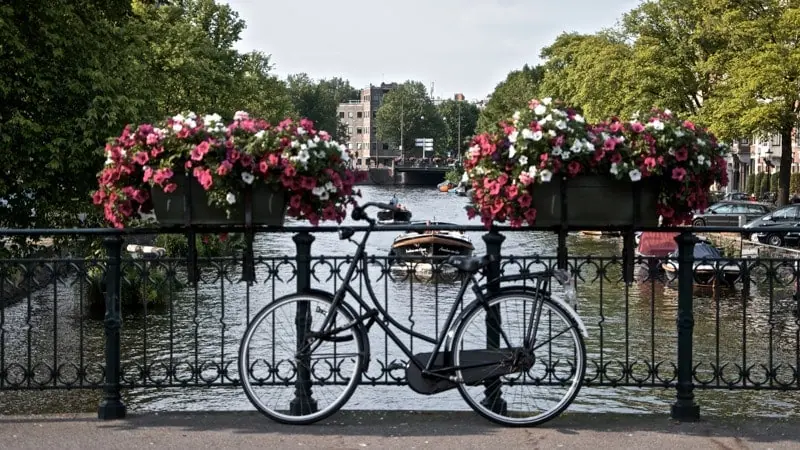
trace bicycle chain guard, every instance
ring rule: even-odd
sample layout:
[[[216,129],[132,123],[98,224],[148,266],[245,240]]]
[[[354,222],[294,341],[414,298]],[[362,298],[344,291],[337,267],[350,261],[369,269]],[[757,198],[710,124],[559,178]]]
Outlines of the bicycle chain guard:
[[[466,369],[461,370],[465,384],[472,385],[480,384],[486,380],[517,372],[521,369],[503,362],[514,360],[515,349],[508,349],[501,352],[497,350],[482,349],[462,351],[460,354],[462,366],[480,365],[485,363],[485,366]],[[456,388],[458,383],[447,379],[423,375],[422,371],[414,363],[409,363],[406,368],[406,377],[409,387],[417,393],[425,395],[431,395]],[[433,370],[441,369],[447,366],[452,366],[453,359],[449,352],[440,352],[433,366]],[[432,353],[417,353],[414,358],[424,364],[431,358]],[[455,376],[455,367],[451,371],[443,372],[442,375]]]

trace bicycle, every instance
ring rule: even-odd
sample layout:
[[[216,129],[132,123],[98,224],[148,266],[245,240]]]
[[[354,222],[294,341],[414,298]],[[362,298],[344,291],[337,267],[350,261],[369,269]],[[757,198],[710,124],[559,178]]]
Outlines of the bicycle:
[[[417,393],[430,395],[456,388],[473,410],[489,420],[508,426],[528,426],[541,424],[557,416],[567,408],[578,394],[586,371],[585,327],[573,308],[562,299],[551,297],[549,279],[552,274],[561,285],[569,286],[569,275],[564,269],[498,277],[480,285],[475,274],[499,260],[488,255],[477,257],[450,256],[446,262],[468,276],[462,284],[439,335],[432,337],[415,332],[394,320],[379,302],[370,283],[365,246],[377,222],[364,211],[370,207],[394,211],[392,205],[368,203],[353,210],[352,218],[370,223],[360,243],[352,239],[354,228],[340,227],[339,238],[356,244],[357,248],[339,288],[333,293],[313,289],[281,297],[259,311],[248,326],[241,341],[238,365],[242,385],[249,400],[261,413],[278,422],[288,424],[310,424],[328,417],[337,411],[350,399],[370,363],[369,329],[376,323],[408,358],[408,363],[392,363],[383,369],[387,372],[405,368],[408,386]],[[566,387],[564,395],[510,396],[512,389],[534,387]],[[392,328],[433,345],[433,351],[413,354]],[[260,357],[250,361],[251,343],[286,344],[286,356],[278,356],[275,349],[251,352]],[[521,401],[553,400],[554,406],[528,413],[521,410]],[[350,285],[359,266],[372,306]],[[268,405],[255,391],[262,388],[271,394],[283,387],[289,394]],[[565,349],[556,339],[562,336],[574,346],[565,353],[576,360],[564,362],[552,352]],[[458,313],[468,287],[472,288],[476,298]],[[273,326],[272,333],[256,333],[257,329],[264,324]],[[505,325],[521,327],[515,334],[498,327]],[[345,300],[347,293],[353,298],[361,313]],[[516,315],[503,315],[512,306],[519,304]],[[332,396],[327,395],[327,388],[341,388],[341,392]],[[502,284],[522,281],[536,283],[533,287],[526,283],[507,286]],[[473,333],[480,337],[477,342],[467,341]],[[296,337],[286,340],[287,334],[297,331]],[[319,401],[333,400],[324,408]],[[287,325],[275,325],[282,319],[287,319]],[[554,328],[555,320],[560,320],[563,326]],[[550,332],[543,339],[539,332]],[[489,285],[501,287],[490,291]]]

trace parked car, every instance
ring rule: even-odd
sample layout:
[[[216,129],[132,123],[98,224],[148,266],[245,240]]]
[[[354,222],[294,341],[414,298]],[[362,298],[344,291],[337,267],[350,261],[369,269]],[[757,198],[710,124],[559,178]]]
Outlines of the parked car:
[[[721,192],[723,193],[718,193],[713,196],[714,203],[725,201],[743,201],[748,202],[753,201],[753,197],[749,194],[740,192],[731,192],[727,193]]]
[[[737,201],[721,201],[710,206],[702,213],[698,212],[694,214],[692,222],[694,226],[739,226],[739,216],[745,216],[745,221],[749,222],[771,212],[774,208],[772,205],[760,203]]]
[[[788,223],[781,223],[781,227],[796,227],[798,231],[782,232],[764,232],[754,233],[751,237],[751,241],[777,246],[798,246],[800,243],[800,220]]]
[[[772,212],[754,220],[744,225],[744,228],[753,228],[788,227],[797,226],[800,221],[800,204],[790,204],[777,209]],[[797,241],[798,237],[794,236],[795,233],[775,232],[759,232],[749,236],[752,240],[778,246],[782,245],[786,242]]]

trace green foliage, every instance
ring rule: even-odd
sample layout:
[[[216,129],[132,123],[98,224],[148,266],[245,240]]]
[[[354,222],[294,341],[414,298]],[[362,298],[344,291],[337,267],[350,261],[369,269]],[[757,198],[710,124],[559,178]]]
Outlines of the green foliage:
[[[443,148],[453,152],[453,156],[464,153],[468,146],[471,138],[475,133],[480,111],[475,104],[464,101],[458,101],[449,99],[440,103],[438,106],[439,113],[443,118],[446,130],[445,141]]]
[[[761,189],[762,183],[763,185],[764,173],[762,172],[756,174],[753,178],[755,178],[754,185],[754,189],[753,193],[757,195],[761,194],[763,192]]]
[[[539,94],[539,87],[544,74],[544,68],[540,66],[532,67],[525,65],[522,69],[513,71],[507,75],[506,79],[496,86],[484,108],[481,112],[476,127],[477,133],[494,131],[498,122],[508,119],[513,115],[515,111],[527,108],[528,102]]]
[[[458,185],[461,181],[464,173],[464,169],[461,165],[457,165],[447,171],[445,175],[445,180],[453,184]]]
[[[85,212],[91,191],[96,187],[95,174],[103,167],[102,149],[108,136],[117,135],[126,123],[152,122],[181,111],[217,112],[229,120],[236,110],[247,110],[254,115],[274,120],[287,116],[292,107],[284,83],[272,74],[268,56],[256,52],[241,54],[234,47],[245,24],[228,5],[210,0],[184,0],[180,2],[56,0],[49,2],[17,2],[0,4],[0,168],[0,200],[0,227],[52,227],[78,225],[77,212]]]
[[[770,184],[769,191],[775,193],[779,192],[778,191],[779,185],[779,173],[776,172],[771,174],[770,179]]]
[[[795,172],[797,173],[792,173],[790,179],[790,185],[789,190],[791,194],[800,194],[800,172]]]
[[[241,234],[231,234],[222,239],[216,235],[196,235],[196,248],[198,257],[209,258],[233,255],[235,252],[244,248],[244,236]],[[165,249],[168,257],[184,257],[188,255],[188,240],[186,236],[177,234],[161,234],[156,237],[154,245]]]
[[[343,141],[347,139],[346,130],[346,125],[338,119],[337,114],[338,105],[349,100],[358,100],[360,96],[360,91],[352,87],[347,80],[337,78],[314,80],[304,73],[290,75],[287,80],[287,90],[294,110],[299,117],[304,117],[314,121],[319,129],[329,131],[335,140]]]
[[[437,108],[428,94],[424,84],[416,81],[406,81],[385,95],[383,102],[377,113],[377,129],[378,137],[382,140],[402,145],[406,156],[414,154],[421,155],[421,149],[415,149],[415,138],[433,138],[435,148],[441,148],[443,142],[447,141],[445,124]],[[433,156],[427,153],[427,157]]]
[[[770,178],[771,177],[766,174],[762,174],[759,187],[759,194],[763,194],[764,193],[769,192],[770,188]]]
[[[162,308],[166,306],[171,295],[184,287],[175,277],[168,277],[166,270],[146,261],[123,261],[120,296],[122,311],[135,311],[145,308]],[[105,277],[106,269],[102,266],[92,266],[87,269],[86,274],[88,283],[86,294],[89,308],[95,310],[103,310],[105,306]]]
[[[750,194],[754,194],[755,192],[755,179],[756,177],[751,174],[751,175],[747,176],[745,187],[745,191],[743,192]]]

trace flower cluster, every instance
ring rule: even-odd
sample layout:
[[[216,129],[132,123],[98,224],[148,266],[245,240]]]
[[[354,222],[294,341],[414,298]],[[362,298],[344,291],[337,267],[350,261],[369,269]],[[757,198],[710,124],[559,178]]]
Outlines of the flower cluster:
[[[727,147],[721,144],[706,130],[688,121],[681,121],[668,111],[653,110],[647,118],[624,121],[615,118],[591,125],[576,111],[548,98],[530,101],[528,110],[515,113],[511,120],[501,123],[497,133],[484,133],[473,138],[472,145],[464,159],[465,181],[470,181],[473,189],[472,204],[467,210],[470,218],[478,216],[488,228],[493,222],[509,222],[511,226],[518,227],[525,223],[534,225],[537,211],[531,207],[536,185],[550,182],[554,176],[606,175],[616,179],[635,183],[648,178],[657,178],[661,189],[657,208],[666,225],[686,223],[690,220],[693,210],[703,210],[708,204],[708,190],[713,183],[727,184]]]
[[[288,200],[288,216],[306,220],[315,225],[321,220],[343,221],[348,203],[355,203],[354,198],[361,194],[353,189],[358,175],[351,169],[350,156],[345,146],[333,141],[327,132],[315,130],[313,122],[306,119],[298,121],[287,119],[276,125],[251,117],[246,112],[237,112],[232,122],[226,124],[219,115],[213,114],[201,117],[193,113],[175,115],[157,126],[147,124],[125,128],[120,136],[109,141],[105,148],[106,164],[98,176],[99,188],[93,195],[93,202],[103,207],[106,219],[118,229],[137,216],[150,210],[150,189],[161,189],[165,192],[174,192],[177,187],[175,176],[187,173],[199,182],[206,192],[210,205],[225,209],[229,213],[232,206],[242,201],[242,191],[245,186],[263,184],[277,191],[284,191]]]

